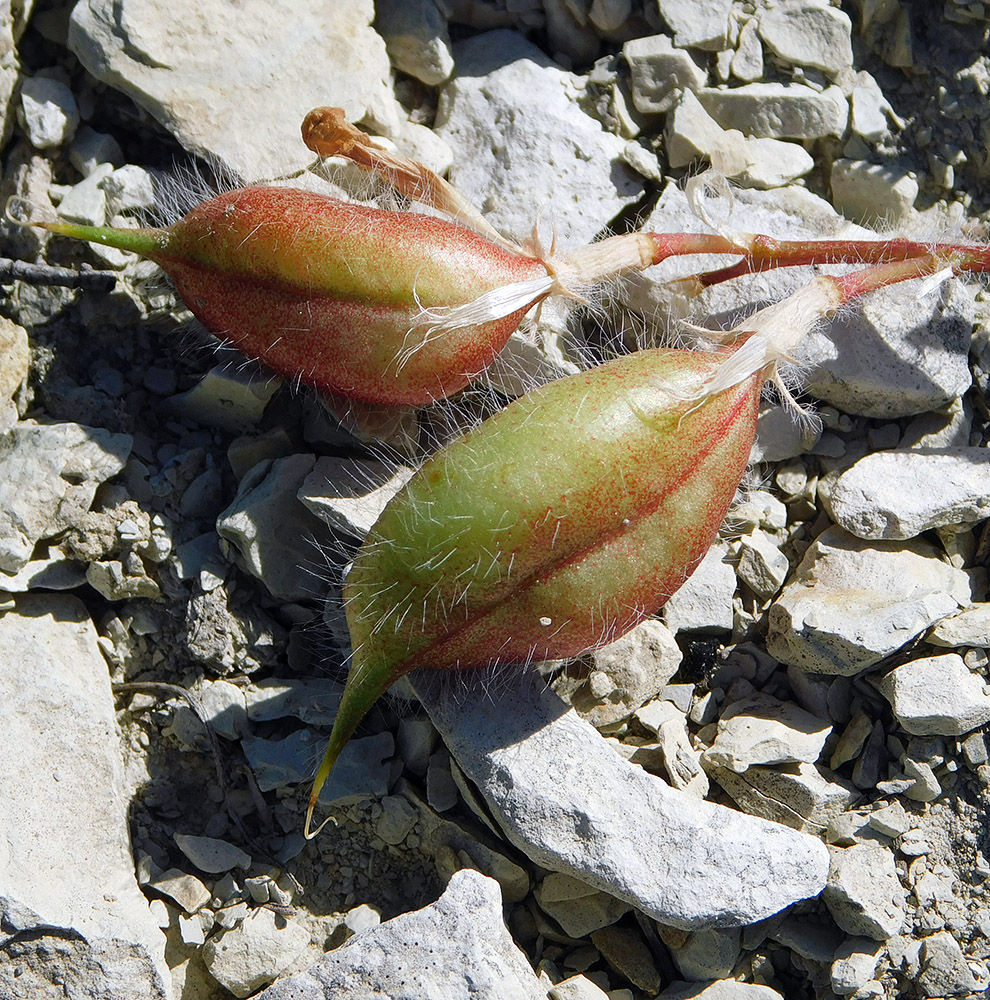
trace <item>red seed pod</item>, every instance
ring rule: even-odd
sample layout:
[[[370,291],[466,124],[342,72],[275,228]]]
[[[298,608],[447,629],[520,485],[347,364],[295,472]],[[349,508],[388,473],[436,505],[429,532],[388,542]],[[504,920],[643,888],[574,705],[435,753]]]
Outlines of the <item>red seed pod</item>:
[[[553,283],[543,262],[497,244],[468,228],[440,218],[355,205],[299,189],[256,186],[235,190],[205,201],[173,225],[163,229],[120,230],[63,223],[43,223],[50,231],[132,251],[154,260],[170,275],[186,305],[210,331],[223,337],[243,354],[261,361],[279,373],[319,389],[368,403],[425,404],[457,391],[490,364],[530,307],[547,295]]]
[[[391,501],[356,556],[345,583],[346,613],[355,652],[326,755],[316,778],[309,814],[337,755],[369,707],[400,676],[417,667],[441,669],[567,657],[615,639],[658,610],[693,571],[714,540],[745,469],[754,435],[764,373],[761,369],[711,395],[709,383],[737,347],[711,353],[668,350],[644,351],[544,386],[518,400],[433,456]]]

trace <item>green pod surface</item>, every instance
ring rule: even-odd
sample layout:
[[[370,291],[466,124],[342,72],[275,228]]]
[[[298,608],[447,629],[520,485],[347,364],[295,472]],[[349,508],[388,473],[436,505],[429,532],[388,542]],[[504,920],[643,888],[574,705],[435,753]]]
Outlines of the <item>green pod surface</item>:
[[[134,251],[157,262],[173,280],[185,304],[205,326],[245,354],[291,379],[365,403],[426,404],[458,390],[489,365],[533,303],[501,318],[435,333],[423,319],[424,310],[453,308],[512,283],[548,278],[541,261],[507,250],[466,227],[436,217],[351,204],[299,189],[256,186],[231,191],[201,203],[178,222],[164,229],[119,230],[62,223],[44,224],[50,231]]]
[[[763,372],[715,395],[703,395],[705,383],[735,347],[710,354],[676,350],[643,351],[547,385],[518,400],[430,458],[385,509],[352,563],[343,589],[354,656],[327,751],[312,794],[311,809],[335,759],[369,707],[398,677],[417,667],[440,669],[478,667],[494,663],[563,658],[614,640],[660,608],[693,571],[715,539],[745,468],[754,438]]]

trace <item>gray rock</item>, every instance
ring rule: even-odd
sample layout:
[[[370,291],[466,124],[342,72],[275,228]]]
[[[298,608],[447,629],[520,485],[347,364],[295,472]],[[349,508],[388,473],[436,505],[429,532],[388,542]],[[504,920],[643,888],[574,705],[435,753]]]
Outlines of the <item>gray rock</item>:
[[[232,433],[243,432],[253,428],[262,417],[271,399],[281,386],[282,381],[267,370],[244,362],[244,358],[228,347],[217,353],[227,358],[226,363],[214,367],[192,388],[169,399],[167,405],[180,416],[210,427],[216,427]]]
[[[148,880],[147,885],[162,894],[167,896],[180,906],[185,913],[194,914],[208,905],[211,898],[210,890],[201,880],[177,868],[171,868]]]
[[[842,997],[855,993],[874,977],[884,943],[861,937],[845,939],[836,951],[830,970],[830,980],[833,992]]]
[[[922,943],[920,955],[921,968],[916,981],[920,996],[929,998],[971,995],[976,992],[983,992],[987,987],[986,969],[980,983],[974,974],[956,938],[949,931],[942,931],[925,938]]]
[[[531,237],[533,222],[549,211],[556,236],[563,246],[588,243],[615,215],[642,195],[642,184],[622,161],[626,141],[603,130],[600,124],[580,110],[571,95],[574,78],[551,62],[540,50],[515,33],[503,31],[479,35],[455,47],[458,73],[442,92],[436,120],[436,132],[453,147],[456,159],[448,177],[498,230],[519,241]]]
[[[376,0],[376,28],[384,39],[393,66],[430,86],[439,85],[448,79],[453,71],[454,62],[446,19],[433,0]]]
[[[399,721],[396,739],[399,753],[407,770],[420,777],[426,775],[431,756],[436,746],[438,734],[428,718],[406,716]]]
[[[155,187],[151,174],[141,167],[129,163],[115,170],[103,179],[101,186],[107,195],[107,211],[110,216],[152,208],[156,203]]]
[[[344,995],[350,1000],[473,1000],[546,1000],[546,988],[533,972],[524,954],[515,946],[502,920],[502,902],[497,883],[469,869],[454,874],[440,900],[422,909],[401,915],[356,935],[340,947],[326,954],[304,972],[281,980],[259,996],[258,1000],[336,1000]]]
[[[759,37],[758,22],[755,18],[751,18],[741,28],[737,42],[736,49],[730,64],[730,69],[733,76],[746,83],[756,82],[762,78],[764,73],[764,61],[762,44]]]
[[[635,986],[652,995],[658,991],[662,983],[662,979],[657,969],[651,952],[638,929],[623,925],[612,925],[591,933],[592,943],[609,965]]]
[[[309,511],[297,498],[303,483],[314,467],[317,458],[310,454],[298,454],[256,466],[241,480],[236,497],[217,519],[217,531],[244,570],[261,581],[275,598],[286,601],[297,601],[315,596],[318,590],[319,566],[319,550],[332,546],[332,535],[324,522]]]
[[[935,450],[890,450],[868,454],[829,482],[820,483],[820,493],[827,511],[835,522],[858,537],[866,539],[908,539],[933,528],[954,525],[967,527],[990,516],[990,456],[985,448],[947,448]]]
[[[846,99],[839,88],[834,86],[820,92],[800,84],[755,83],[728,90],[704,89],[698,92],[699,100],[716,121],[725,128],[738,128],[747,135],[763,138],[792,139],[815,139],[830,136],[841,136],[847,126],[849,110]]]
[[[278,8],[263,3],[240,6],[236,16],[217,14],[193,1],[137,0],[119,11],[113,0],[85,0],[73,7],[67,44],[91,75],[128,95],[172,132],[189,152],[218,159],[247,181],[289,173],[313,160],[298,134],[305,113],[320,105],[342,106],[350,122],[364,120],[390,127],[398,125],[400,115],[389,84],[390,70],[385,44],[370,26],[374,15],[373,0],[347,0],[329,5],[316,0],[294,3],[291,18]]]
[[[122,166],[124,162],[123,154],[119,144],[113,136],[106,133],[97,132],[87,125],[83,125],[77,132],[69,150],[69,160],[83,176],[89,176],[100,164],[109,164],[114,167]]]
[[[684,979],[696,982],[729,978],[740,956],[741,947],[740,931],[734,928],[730,929],[709,928],[687,934],[664,934],[660,928],[678,971]]]
[[[31,419],[19,423],[0,439],[0,571],[12,574],[28,564],[38,541],[57,535],[71,527],[90,509],[98,486],[121,470],[129,456],[132,440],[130,436],[72,423],[41,424]]]
[[[0,317],[0,436],[4,435],[18,421],[19,413],[15,398],[28,375],[30,360],[29,340],[25,329],[5,317]]]
[[[862,844],[846,848],[831,847],[832,864],[823,898],[833,918],[841,929],[852,935],[858,935],[881,941],[899,933],[904,922],[906,894],[898,878],[892,853],[884,847]]]
[[[709,51],[721,51],[728,45],[731,0],[658,0],[660,15],[675,32],[675,45],[681,48],[696,48]]]
[[[301,679],[272,677],[257,681],[244,690],[248,717],[253,721],[268,721],[293,716],[310,725],[331,725],[336,718],[343,686],[340,682],[324,678]]]
[[[747,813],[780,823],[799,831],[821,836],[833,820],[861,797],[859,791],[850,783],[817,765],[802,762],[785,769],[756,766],[748,768],[743,775],[724,768],[712,767],[708,774]]]
[[[109,164],[97,165],[92,173],[68,189],[59,203],[59,214],[61,218],[84,225],[101,226],[105,224],[107,215],[107,198],[102,182],[114,172]]]
[[[761,693],[728,704],[718,723],[718,730],[715,741],[701,756],[705,766],[726,768],[740,774],[752,765],[802,762],[813,763],[818,760],[832,727],[793,703],[783,702]]]
[[[196,836],[174,833],[173,838],[185,856],[200,870],[208,873],[221,874],[236,868],[248,870],[252,863],[251,857],[235,845],[223,840],[211,837]]]
[[[936,735],[959,736],[990,722],[990,698],[987,693],[985,678],[969,670],[962,657],[954,652],[942,655],[913,660],[896,667],[879,682],[878,687],[890,703],[900,726],[913,735]]]
[[[811,544],[794,575],[770,610],[767,648],[780,661],[812,673],[851,676],[882,660],[961,605],[968,603],[971,585],[966,573],[943,562],[935,547],[918,539],[905,542],[864,542],[837,527],[830,527]]]
[[[892,286],[866,296],[857,308],[833,317],[826,330],[814,332],[806,339],[802,355],[810,368],[806,388],[809,393],[847,413],[882,419],[893,419],[939,409],[968,391],[972,378],[967,361],[973,326],[972,292],[958,282],[950,282],[940,291],[920,299],[906,287]]]
[[[577,687],[571,688],[566,673],[554,688],[595,726],[604,726],[625,718],[657,695],[677,672],[683,656],[671,633],[659,620],[648,619],[619,639],[588,654],[590,673],[586,681],[577,676]]]
[[[229,930],[223,930],[206,941],[201,952],[203,961],[212,976],[236,997],[247,997],[272,981],[298,958],[310,942],[310,932],[293,918],[277,914],[264,906],[251,911],[245,919]]]
[[[758,528],[739,538],[739,548],[740,556],[736,571],[739,578],[745,582],[759,598],[766,600],[776,595],[784,583],[789,571],[789,561],[771,537]]]
[[[558,922],[566,934],[574,938],[584,937],[594,931],[614,923],[630,910],[630,903],[597,890],[576,878],[560,873],[552,872],[546,875],[533,894],[542,910]]]
[[[20,105],[20,120],[29,140],[36,149],[45,150],[59,147],[71,140],[80,121],[80,113],[72,92],[68,86],[58,80],[39,76],[25,78],[21,84]]]
[[[419,816],[418,812],[408,799],[400,795],[386,795],[381,800],[382,812],[375,824],[375,831],[378,837],[388,845],[395,846],[401,844],[412,831],[418,820]]]
[[[850,127],[853,132],[869,142],[876,142],[883,138],[888,129],[887,115],[891,109],[875,79],[867,71],[861,71],[856,74],[850,99],[851,109]]]
[[[653,35],[628,41],[623,45],[622,54],[630,68],[633,103],[637,110],[645,114],[663,113],[671,109],[678,99],[681,91],[693,91],[704,87],[707,80],[707,72],[686,52],[681,49],[675,49],[670,39],[665,35]]]
[[[688,983],[675,983],[658,994],[658,1000],[783,1000],[781,994],[769,987],[757,984],[744,983],[730,978],[708,984]]]
[[[586,977],[582,975],[576,975],[563,980],[551,987],[548,993],[548,1000],[609,1000],[613,994],[607,993]]]
[[[957,614],[944,619],[936,624],[927,640],[932,644],[939,646],[962,647],[990,647],[990,603],[976,603]]]
[[[398,467],[374,460],[321,456],[303,482],[297,495],[310,511],[332,527],[360,539],[364,538],[388,502],[412,476],[413,470],[403,466]]]
[[[366,799],[384,796],[388,793],[390,767],[388,761],[394,752],[394,740],[389,732],[352,740],[346,745],[320,795],[319,804],[325,808],[333,805],[342,806]],[[311,780],[314,773],[314,764],[321,758],[326,740],[308,731],[300,731],[280,740],[270,740],[258,737],[243,739],[242,748],[262,791]]]
[[[732,565],[725,560],[729,549],[722,543],[716,542],[710,549],[692,575],[671,598],[663,609],[663,616],[669,630],[675,634],[682,632],[698,632],[707,633],[731,630],[733,621],[732,610],[732,600],[736,586],[736,578]]]
[[[909,218],[919,191],[918,180],[896,166],[880,165],[849,159],[838,159],[832,164],[831,183],[834,205],[844,215],[854,221],[895,227]]]
[[[789,64],[819,69],[834,79],[842,70],[851,68],[853,61],[851,38],[851,21],[847,14],[831,6],[824,0],[793,0],[789,3],[780,4],[762,12],[759,18],[759,34],[765,44],[782,61]]]
[[[748,923],[817,892],[824,879],[824,859],[822,843],[787,829],[680,793],[615,754],[594,728],[571,711],[532,672],[503,673],[498,691],[472,697],[442,677],[427,673],[411,674],[413,685],[462,770],[478,786],[510,841],[542,867],[563,872],[631,903],[661,922],[687,929]],[[481,679],[463,678],[462,683],[477,684]]]
[[[0,942],[8,960],[0,963],[0,995],[32,997],[59,995],[92,997],[101,1000],[129,996],[168,1000],[171,980],[164,956],[164,939],[135,880],[129,833],[123,773],[108,672],[88,610],[73,596],[50,595],[17,597],[13,609],[0,614],[0,681],[4,695],[0,715],[0,728],[17,764],[0,770],[0,903]]]

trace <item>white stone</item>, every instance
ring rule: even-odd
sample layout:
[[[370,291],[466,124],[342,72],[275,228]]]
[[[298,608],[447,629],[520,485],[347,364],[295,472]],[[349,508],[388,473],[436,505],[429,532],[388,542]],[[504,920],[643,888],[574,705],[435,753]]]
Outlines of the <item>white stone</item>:
[[[882,941],[899,933],[905,920],[906,893],[899,881],[893,855],[887,848],[872,845],[858,844],[848,848],[830,847],[832,863],[823,898],[834,920],[847,933]]]
[[[594,983],[583,975],[576,975],[560,982],[549,989],[548,1000],[610,1000],[610,996]]]
[[[887,115],[891,109],[875,79],[865,71],[861,71],[856,74],[856,79],[850,98],[851,111],[850,126],[853,132],[869,142],[878,142],[888,131]]]
[[[711,51],[721,51],[728,45],[731,0],[658,0],[660,15],[675,32],[675,44],[681,48],[695,48]]]
[[[301,0],[292,5],[292,17],[266,0],[247,0],[236,7],[213,9],[192,0],[131,0],[122,7],[113,0],[84,0],[73,7],[67,43],[86,69],[97,79],[125,93],[171,131],[189,152],[219,159],[247,182],[288,173],[311,162],[313,155],[302,143],[298,132],[304,116],[316,106],[341,106],[351,122],[367,121],[389,128],[397,126],[401,116],[390,86],[390,69],[384,41],[370,26],[375,14],[372,0],[343,0],[330,4],[317,0]]]
[[[376,0],[376,28],[385,41],[388,53],[395,68],[407,73],[430,86],[435,86],[449,79],[454,67],[454,63],[447,23],[435,0]]]
[[[935,625],[928,639],[933,645],[955,647],[990,647],[990,603],[977,603],[965,609],[958,614],[944,619]]]
[[[24,79],[21,85],[20,104],[20,119],[29,140],[36,149],[43,150],[56,148],[70,141],[80,121],[80,114],[74,96],[66,84],[54,79],[37,76]]]
[[[742,776],[726,768],[710,767],[709,777],[720,785],[744,811],[816,836],[821,836],[833,820],[859,798],[859,791],[850,783],[817,765],[803,762],[793,765],[786,770],[756,765],[748,768]]]
[[[167,403],[178,415],[209,427],[217,427],[229,432],[236,433],[252,429],[262,417],[270,400],[282,385],[282,380],[267,369],[245,363],[243,356],[225,347],[219,354],[227,356],[227,362],[213,367],[191,390],[172,396]]]
[[[173,838],[185,856],[200,870],[208,873],[221,874],[236,868],[248,870],[252,863],[251,857],[238,847],[230,842],[212,837],[196,836],[174,833]]]
[[[630,17],[632,10],[632,0],[592,0],[588,13],[588,19],[601,33],[611,33],[621,30]]]
[[[842,135],[847,125],[849,110],[846,98],[838,87],[833,86],[819,92],[800,84],[755,83],[727,90],[705,89],[698,92],[699,99],[713,118],[726,128],[734,127],[751,136],[784,139],[811,139]]]
[[[780,661],[811,673],[851,676],[880,661],[920,634],[933,623],[969,601],[970,581],[966,573],[943,562],[934,546],[920,540],[901,542],[863,542],[838,527],[830,527],[815,540],[770,610],[767,649]]]
[[[830,978],[833,991],[840,996],[854,994],[869,982],[874,976],[884,944],[868,938],[854,937],[844,940],[837,950],[830,969]]]
[[[850,220],[891,227],[895,227],[909,218],[919,191],[918,181],[905,171],[894,166],[879,165],[851,159],[838,159],[832,164],[831,177],[832,199],[836,208]]]
[[[793,703],[779,701],[767,695],[759,693],[729,704],[720,717],[715,741],[701,756],[706,766],[724,767],[741,774],[753,765],[803,762],[812,763],[818,760],[832,727]]]
[[[108,163],[115,167],[123,165],[123,153],[116,139],[109,134],[97,132],[85,124],[77,131],[69,151],[69,160],[84,177],[88,175],[101,164]]]
[[[336,950],[330,951],[303,972],[281,980],[259,995],[258,1000],[337,1000],[341,997],[431,1000],[546,1000],[547,990],[509,934],[502,919],[502,900],[497,883],[468,868],[454,874],[440,900],[422,909],[403,914],[352,937]]]
[[[155,187],[151,174],[141,167],[132,164],[128,164],[115,170],[102,180],[101,185],[107,196],[107,212],[109,216],[152,208],[156,203]]]
[[[442,91],[436,121],[436,131],[454,149],[455,161],[448,178],[498,230],[519,241],[530,238],[535,221],[545,221],[543,237],[548,244],[551,226],[563,247],[588,243],[619,211],[639,198],[643,189],[639,180],[622,161],[626,141],[603,130],[600,124],[582,111],[574,100],[576,80],[518,34],[501,31],[479,35],[454,47],[458,73]]]
[[[24,420],[15,425],[0,442],[0,573],[14,573],[29,563],[37,541],[59,534],[75,524],[90,509],[99,484],[121,471],[130,453],[132,442],[131,436],[71,423],[40,424],[33,420]]]
[[[707,80],[707,72],[686,52],[681,49],[675,49],[671,40],[665,35],[656,35],[632,39],[623,45],[622,54],[630,68],[633,103],[637,110],[645,114],[663,113],[669,110],[677,101],[681,91],[694,91],[704,87]]]
[[[782,187],[810,172],[815,165],[813,157],[800,144],[771,138],[747,138],[742,151],[747,165],[732,177],[741,186],[764,190]]]
[[[568,874],[628,902],[661,922],[686,929],[748,923],[818,891],[824,879],[824,846],[815,839],[674,790],[659,779],[621,758],[591,725],[569,711],[534,672],[520,671],[504,674],[497,690],[475,698],[428,671],[412,676],[413,685],[464,774],[478,787],[509,840],[540,866]],[[484,680],[468,676],[462,683],[478,684]]]
[[[841,473],[825,489],[825,483],[820,484],[820,494],[831,519],[851,533],[863,539],[908,539],[930,529],[951,525],[967,527],[990,516],[990,453],[987,448],[966,448],[887,450],[869,454]]]
[[[217,531],[245,571],[262,581],[272,595],[280,600],[295,601],[315,596],[318,586],[320,546],[331,546],[332,538],[325,524],[296,499],[301,486],[314,467],[316,459],[312,454],[298,454],[255,466],[241,481],[236,497],[217,519]]]
[[[852,66],[851,23],[849,16],[823,0],[792,0],[776,5],[762,12],[759,17],[759,33],[764,43],[785,63],[822,70],[832,78]]]
[[[723,543],[715,543],[692,575],[670,599],[663,610],[663,616],[668,628],[676,635],[681,632],[707,632],[730,631],[732,627],[732,600],[736,584],[735,572],[726,559],[728,549]]]
[[[101,996],[110,980],[119,995],[168,1000],[170,979],[164,956],[164,937],[137,885],[129,837],[126,792],[108,672],[88,610],[73,596],[47,594],[18,596],[12,610],[0,612],[0,729],[11,752],[0,776],[0,911],[3,915],[2,941],[18,941],[18,960],[0,963],[0,996]]]
[[[659,996],[663,1000],[784,1000],[780,993],[767,986],[742,982],[732,979],[723,979],[710,984],[699,989],[700,984],[694,982],[681,984],[677,983],[665,989]]]
[[[207,905],[212,897],[210,891],[201,880],[177,868],[170,868],[147,882],[150,887],[167,896],[180,906],[188,914],[194,914]]]
[[[26,330],[6,317],[0,317],[0,436],[6,434],[20,418],[15,398],[28,376],[30,364],[30,348]]]
[[[963,952],[959,941],[948,931],[941,931],[924,938],[920,953],[921,968],[916,981],[919,994],[926,997],[972,996],[986,991],[988,984],[987,968],[983,962],[972,966]],[[974,968],[979,970],[979,978],[974,973]]]
[[[408,799],[400,795],[389,795],[381,799],[382,812],[375,824],[375,831],[378,837],[388,845],[395,846],[402,843],[412,831],[418,821],[418,813]]]
[[[879,682],[878,687],[890,703],[893,711],[903,729],[914,735],[926,736],[931,735],[959,736],[990,722],[990,702],[983,677],[970,671],[959,654],[948,653],[942,655],[913,660],[896,667]]]
[[[303,482],[298,494],[299,499],[313,513],[332,527],[362,540],[380,515],[385,506],[412,476],[414,470],[403,466],[396,467],[376,460],[320,456]]]
[[[107,212],[107,196],[102,184],[113,171],[109,164],[101,164],[81,181],[69,188],[59,203],[59,214],[61,218],[84,225],[101,226],[105,224]]]
[[[620,919],[631,908],[629,903],[593,888],[582,881],[565,874],[553,872],[546,875],[533,894],[542,910],[556,920],[566,934],[574,938],[581,938]]]
[[[755,529],[739,539],[740,559],[737,568],[737,575],[762,599],[769,599],[777,593],[783,584],[789,571],[789,563],[787,558],[780,550],[772,538],[759,529]]]
[[[310,932],[298,922],[289,917],[278,915],[266,907],[257,907],[245,919],[229,930],[224,930],[208,939],[201,950],[203,962],[213,977],[236,997],[247,997],[273,980],[297,959],[310,942]]]
[[[764,73],[764,65],[763,50],[758,31],[758,21],[752,18],[741,27],[735,53],[732,58],[730,65],[731,73],[738,79],[746,83],[756,82],[762,78]]]

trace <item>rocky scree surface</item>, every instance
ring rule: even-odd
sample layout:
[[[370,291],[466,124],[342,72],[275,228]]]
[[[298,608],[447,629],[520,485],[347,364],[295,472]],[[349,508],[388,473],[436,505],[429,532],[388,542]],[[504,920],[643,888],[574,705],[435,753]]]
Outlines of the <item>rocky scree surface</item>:
[[[990,664],[988,390],[990,319],[980,284],[958,280],[922,296],[911,285],[888,290],[845,312],[806,344],[803,379],[822,425],[801,426],[768,401],[747,480],[719,542],[660,616],[609,647],[570,662],[451,678],[413,677],[375,707],[342,757],[323,799],[337,821],[309,844],[300,835],[310,776],[338,707],[348,646],[338,590],[343,564],[432,441],[530,386],[632,345],[677,335],[676,316],[723,324],[809,280],[803,268],[715,286],[685,308],[669,281],[699,268],[678,260],[606,290],[592,312],[546,310],[515,336],[483,386],[448,406],[375,415],[372,435],[205,336],[152,264],[3,223],[0,236],[0,636],[8,768],[0,780],[0,995],[25,998],[432,997],[579,998],[970,997],[987,989]],[[265,4],[0,2],[0,192],[82,223],[132,225],[146,212],[168,215],[214,183],[284,176],[310,163],[297,129],[309,108],[326,104],[447,175],[506,235],[579,245],[611,229],[710,230],[715,225],[785,237],[895,233],[986,238],[990,64],[984,4],[879,5],[717,0],[357,0],[293,3],[290,17]],[[692,211],[684,180],[710,164],[735,184],[734,198]],[[293,183],[365,198],[357,178],[338,165],[331,178],[303,173]],[[50,283],[54,267],[81,273],[80,288]]]

